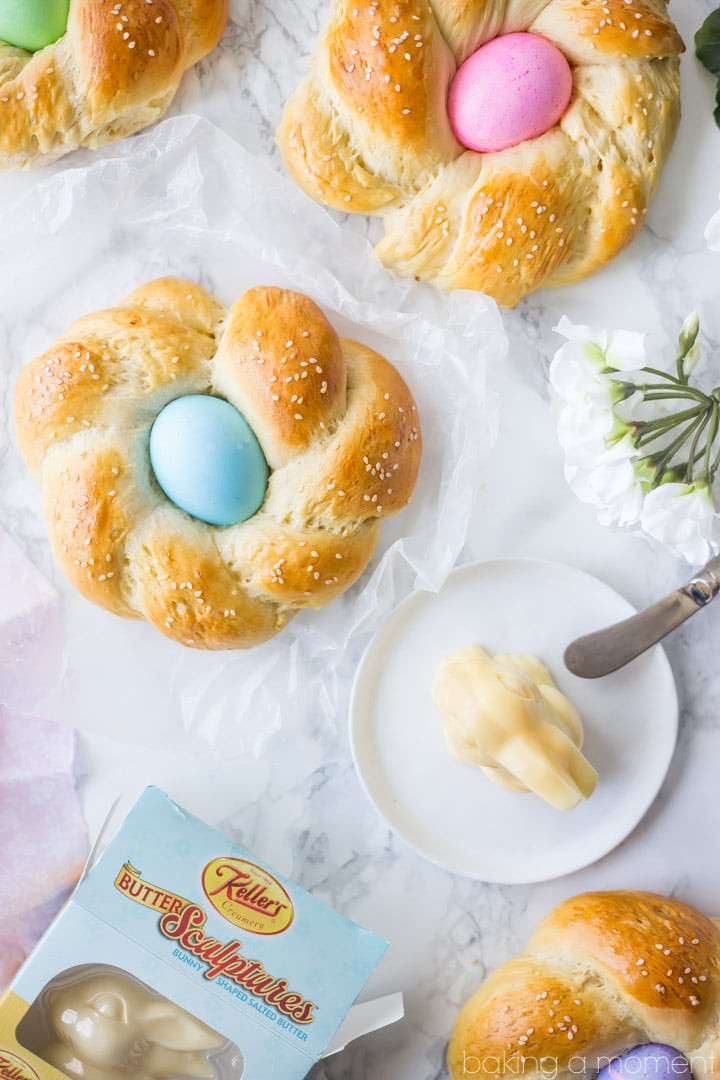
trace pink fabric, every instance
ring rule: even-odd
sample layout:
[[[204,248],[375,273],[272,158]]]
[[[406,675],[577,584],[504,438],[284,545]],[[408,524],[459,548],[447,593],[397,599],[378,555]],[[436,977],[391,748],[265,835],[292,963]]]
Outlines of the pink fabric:
[[[57,704],[63,667],[59,597],[12,541],[0,530],[0,701],[0,991],[5,988],[22,961],[55,916],[80,875],[87,852],[86,831],[73,777],[74,733],[62,724],[33,715],[33,708],[52,709]]]
[[[35,713],[41,705],[44,714],[50,699],[56,705],[58,700],[57,690],[64,670],[62,639],[62,615],[59,596],[9,536],[0,527],[0,703],[24,713]]]

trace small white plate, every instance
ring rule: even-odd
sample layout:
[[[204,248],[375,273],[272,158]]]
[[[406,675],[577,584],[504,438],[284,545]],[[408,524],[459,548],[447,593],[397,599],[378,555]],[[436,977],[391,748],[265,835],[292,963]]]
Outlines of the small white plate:
[[[618,845],[642,819],[658,792],[671,761],[677,735],[678,701],[670,663],[658,646],[615,674],[599,680],[582,680],[569,673],[562,662],[565,648],[576,637],[634,614],[632,606],[606,584],[575,568],[542,560],[506,559],[462,567],[451,574],[440,594],[423,592],[410,597],[388,618],[367,649],[356,675],[351,702],[351,741],[356,768],[370,800],[392,829],[423,856],[451,872],[488,882],[514,884],[548,880],[588,866]],[[585,730],[584,751],[600,775],[594,796],[569,813],[557,811],[535,796],[509,792],[496,786],[478,770],[455,759],[446,748],[441,721],[430,694],[440,658],[456,648],[478,642],[493,652],[537,653],[581,714]]]

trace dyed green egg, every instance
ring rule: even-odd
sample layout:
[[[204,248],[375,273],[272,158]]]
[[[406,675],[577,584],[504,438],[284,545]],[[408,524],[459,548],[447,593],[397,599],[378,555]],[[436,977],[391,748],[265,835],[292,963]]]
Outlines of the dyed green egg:
[[[58,40],[66,32],[67,26],[70,0],[0,0],[0,41],[31,52],[36,52]]]

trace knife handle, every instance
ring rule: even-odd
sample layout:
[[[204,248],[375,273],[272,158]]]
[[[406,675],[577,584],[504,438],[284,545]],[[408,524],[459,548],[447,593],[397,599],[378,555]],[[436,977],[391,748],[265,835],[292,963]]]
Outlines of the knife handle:
[[[720,590],[720,579],[707,568],[688,584],[646,610],[614,625],[575,640],[567,649],[564,656],[566,666],[573,674],[586,678],[597,678],[614,672],[643,653],[713,600]]]

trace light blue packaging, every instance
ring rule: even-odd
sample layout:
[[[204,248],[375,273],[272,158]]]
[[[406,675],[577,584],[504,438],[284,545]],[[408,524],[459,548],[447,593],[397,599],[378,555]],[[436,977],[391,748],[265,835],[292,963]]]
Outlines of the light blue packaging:
[[[215,1030],[238,1051],[213,1073],[220,1080],[301,1080],[322,1055],[388,945],[380,937],[363,930],[176,805],[160,790],[148,787],[0,1002],[0,1052],[19,1062],[17,1075],[61,1080],[64,1074],[21,1041],[26,1015],[58,979],[73,979],[72,971],[118,970],[127,973],[152,993],[173,1003]]]

